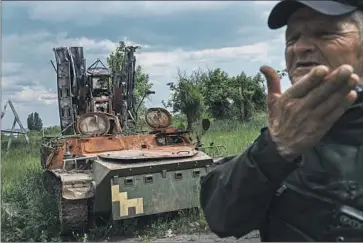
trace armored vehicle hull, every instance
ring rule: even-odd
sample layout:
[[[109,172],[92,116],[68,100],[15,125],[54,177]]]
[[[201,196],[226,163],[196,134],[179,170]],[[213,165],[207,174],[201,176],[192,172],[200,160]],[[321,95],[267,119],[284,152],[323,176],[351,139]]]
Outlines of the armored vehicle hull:
[[[160,146],[155,143],[160,136],[152,134],[112,137],[69,138],[57,140],[58,148],[53,143],[52,150],[47,150],[43,146],[43,166],[47,169],[46,173],[47,177],[52,179],[52,185],[57,185],[56,195],[59,199],[59,213],[62,233],[66,234],[76,230],[86,230],[91,219],[98,215],[112,215],[112,220],[119,220],[198,207],[199,203],[199,180],[208,173],[213,163],[213,158],[201,151],[196,150],[193,146],[186,143],[166,146]],[[119,143],[119,147],[114,146]]]
[[[94,205],[95,212],[112,212],[113,219],[117,220],[144,215],[149,215],[179,210],[189,208],[198,207],[199,203],[199,183],[200,177],[204,176],[208,171],[213,162],[212,158],[199,151],[188,150],[184,147],[174,147],[163,153],[159,150],[155,151],[144,151],[148,154],[143,158],[135,157],[129,160],[125,158],[118,160],[117,155],[110,160],[104,157],[94,162],[93,175],[96,186],[96,194]],[[130,152],[132,154],[137,151],[125,151],[125,155]],[[137,153],[144,153],[140,149]]]

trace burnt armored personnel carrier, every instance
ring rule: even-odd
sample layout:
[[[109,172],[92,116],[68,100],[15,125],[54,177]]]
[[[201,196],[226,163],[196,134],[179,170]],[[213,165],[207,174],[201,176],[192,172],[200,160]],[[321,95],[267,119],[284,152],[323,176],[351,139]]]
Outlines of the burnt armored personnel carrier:
[[[197,207],[199,203],[199,181],[209,170],[213,162],[212,157],[201,151],[192,140],[188,131],[180,130],[171,127],[171,114],[163,108],[152,108],[147,111],[145,117],[147,124],[151,127],[151,131],[144,133],[135,131],[137,116],[134,102],[135,46],[125,47],[123,67],[121,73],[111,73],[99,59],[86,70],[82,47],[62,47],[54,49],[56,61],[55,70],[57,74],[57,81],[60,123],[63,134],[56,137],[44,137],[41,149],[41,161],[47,185],[53,187],[52,191],[57,199],[60,224],[62,234],[67,234],[73,231],[88,230],[90,219],[97,215],[112,215],[113,221]],[[210,124],[208,120],[203,120],[204,129],[208,129]],[[155,93],[149,90],[144,96]]]

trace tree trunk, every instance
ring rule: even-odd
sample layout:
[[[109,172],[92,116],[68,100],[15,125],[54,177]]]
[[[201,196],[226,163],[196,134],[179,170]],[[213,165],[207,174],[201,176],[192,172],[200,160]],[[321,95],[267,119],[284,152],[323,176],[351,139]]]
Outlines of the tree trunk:
[[[190,114],[186,114],[187,120],[187,130],[192,131],[193,127],[193,122],[192,115]]]
[[[252,112],[252,107],[250,106],[248,101],[244,101],[244,106],[243,104],[244,110],[244,120],[246,121],[250,121]]]
[[[244,109],[243,102],[240,102],[242,103],[238,105],[239,114],[239,118],[240,122],[244,122]]]

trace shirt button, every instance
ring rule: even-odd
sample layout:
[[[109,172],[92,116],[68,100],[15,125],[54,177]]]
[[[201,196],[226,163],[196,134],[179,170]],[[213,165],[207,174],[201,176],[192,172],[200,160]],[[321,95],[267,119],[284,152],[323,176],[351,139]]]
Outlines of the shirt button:
[[[344,242],[344,237],[343,236],[339,236],[336,238],[336,242]]]

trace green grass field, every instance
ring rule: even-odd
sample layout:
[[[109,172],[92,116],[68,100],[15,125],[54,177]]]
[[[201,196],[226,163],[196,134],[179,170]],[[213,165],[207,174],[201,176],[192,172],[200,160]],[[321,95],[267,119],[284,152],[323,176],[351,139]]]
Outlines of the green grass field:
[[[45,192],[42,182],[39,148],[40,148],[40,134],[30,134],[31,144],[27,146],[20,141],[15,141],[9,153],[5,155],[6,141],[2,141],[1,168],[1,185],[2,193],[1,216],[1,241],[59,241],[57,219],[55,215],[55,209],[52,203],[52,199]],[[266,121],[264,115],[256,115],[251,122],[243,124],[235,122],[216,122],[211,124],[211,128],[204,136],[202,140],[207,147],[211,141],[216,145],[225,145],[228,154],[234,154],[241,153],[256,137]],[[161,236],[169,229],[178,232],[190,231],[192,223],[197,223],[199,228],[205,225],[202,218],[187,218],[190,216],[183,216],[182,219],[173,220],[167,223],[159,222],[155,221],[142,232],[136,233],[142,237],[156,237]],[[92,235],[87,236],[89,241],[104,240],[110,232],[110,228],[94,229]],[[81,236],[75,240],[84,241],[88,240]],[[111,229],[115,230],[116,225]]]

